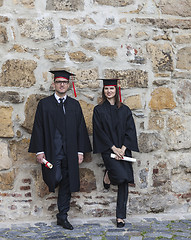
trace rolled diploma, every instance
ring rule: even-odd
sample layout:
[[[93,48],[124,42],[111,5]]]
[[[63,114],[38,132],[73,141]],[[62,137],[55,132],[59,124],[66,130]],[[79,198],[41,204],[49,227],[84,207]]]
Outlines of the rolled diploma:
[[[123,160],[132,162],[136,162],[136,159],[134,158],[129,157],[125,156],[124,155],[123,159],[120,160]],[[111,154],[111,158],[116,158],[116,155],[112,153]]]
[[[51,169],[53,166],[52,164],[45,159],[43,157],[43,162],[47,167]]]

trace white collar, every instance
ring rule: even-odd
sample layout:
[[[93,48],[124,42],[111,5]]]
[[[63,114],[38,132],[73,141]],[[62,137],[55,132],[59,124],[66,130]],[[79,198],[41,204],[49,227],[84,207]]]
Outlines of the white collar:
[[[55,92],[54,95],[57,101],[60,102],[59,98],[60,100],[60,98]],[[66,100],[67,96],[66,94],[63,98],[63,102]]]

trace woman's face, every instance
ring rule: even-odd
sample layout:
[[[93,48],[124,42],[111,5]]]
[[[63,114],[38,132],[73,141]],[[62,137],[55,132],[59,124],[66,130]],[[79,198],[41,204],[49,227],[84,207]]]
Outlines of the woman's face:
[[[115,99],[116,91],[116,87],[114,86],[104,86],[104,91],[105,97],[109,100],[113,99],[114,97]]]

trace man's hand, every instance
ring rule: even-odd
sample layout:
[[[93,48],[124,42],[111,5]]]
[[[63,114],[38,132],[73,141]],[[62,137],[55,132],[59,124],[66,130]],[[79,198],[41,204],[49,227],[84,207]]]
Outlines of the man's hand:
[[[43,162],[43,158],[46,159],[45,154],[43,153],[39,153],[41,154],[36,155],[37,161],[42,164]]]
[[[83,154],[78,154],[78,159],[79,165],[83,162],[84,158]]]

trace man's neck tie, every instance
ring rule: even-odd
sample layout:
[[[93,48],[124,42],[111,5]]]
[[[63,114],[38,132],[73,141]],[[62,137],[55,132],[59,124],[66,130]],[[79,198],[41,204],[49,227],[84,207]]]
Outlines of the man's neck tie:
[[[64,113],[65,114],[64,100],[63,98],[59,98],[60,104],[59,102],[59,106],[60,106]]]
[[[64,104],[64,99],[61,99],[60,97],[59,101],[60,103],[58,105],[58,114],[56,118],[57,129],[58,129],[63,136],[64,136],[65,132],[65,111],[63,103]]]

